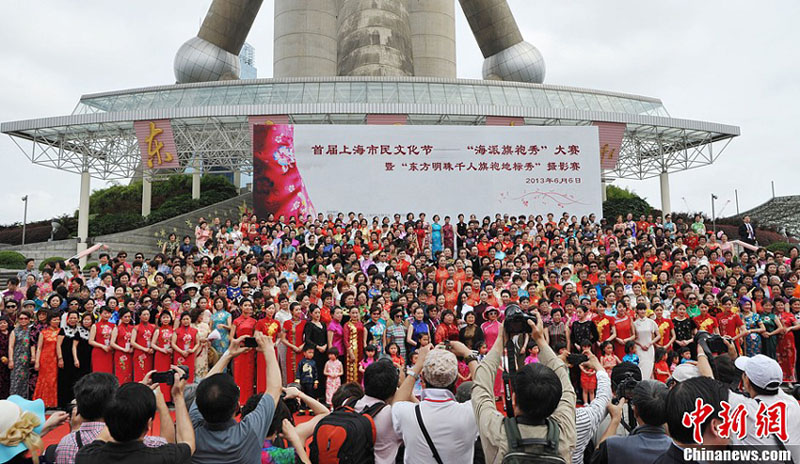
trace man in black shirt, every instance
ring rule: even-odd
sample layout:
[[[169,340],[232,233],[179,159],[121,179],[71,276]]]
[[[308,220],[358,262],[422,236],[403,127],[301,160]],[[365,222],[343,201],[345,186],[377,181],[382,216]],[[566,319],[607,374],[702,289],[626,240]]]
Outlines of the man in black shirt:
[[[171,391],[175,407],[177,444],[168,444],[155,448],[147,448],[142,441],[152,425],[156,410],[156,401],[164,401],[158,389],[155,394],[150,387],[140,383],[128,383],[121,386],[105,411],[104,417],[106,426],[95,441],[81,448],[75,459],[76,464],[112,463],[117,464],[133,463],[138,464],[190,463],[195,447],[194,432],[184,399],[184,390],[186,381],[181,379],[182,372],[174,374],[174,383]]]

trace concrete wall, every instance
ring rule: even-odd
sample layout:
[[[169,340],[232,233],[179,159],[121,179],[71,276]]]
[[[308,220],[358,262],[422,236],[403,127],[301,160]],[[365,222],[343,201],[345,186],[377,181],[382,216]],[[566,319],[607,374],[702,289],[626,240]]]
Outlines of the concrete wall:
[[[274,77],[335,76],[337,71],[337,25],[338,3],[342,0],[275,0],[274,25]]]
[[[408,11],[408,0],[344,0],[338,16],[338,76],[410,76],[414,73]]]
[[[413,56],[414,76],[423,77],[456,78],[455,10],[455,2],[451,0],[408,0],[409,23],[410,27]]]

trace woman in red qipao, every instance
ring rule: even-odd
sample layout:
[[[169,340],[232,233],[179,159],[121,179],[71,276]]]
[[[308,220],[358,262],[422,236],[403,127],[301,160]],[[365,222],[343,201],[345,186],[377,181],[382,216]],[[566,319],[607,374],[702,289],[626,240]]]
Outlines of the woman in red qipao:
[[[105,306],[100,309],[100,320],[94,324],[90,330],[89,343],[93,348],[92,353],[92,372],[96,372],[113,373],[113,355],[111,345],[111,337],[115,325],[109,322],[111,312],[109,308]]]
[[[443,312],[442,317],[442,322],[436,330],[435,335],[435,341],[437,345],[449,341],[459,341],[459,329],[455,322],[455,317],[454,312],[448,309]]]
[[[54,408],[58,406],[58,364],[59,362],[63,365],[63,359],[59,361],[57,356],[57,348],[60,320],[60,316],[56,313],[51,313],[48,319],[49,326],[39,333],[39,336],[34,367],[39,374],[33,397],[35,399],[42,399],[47,408]]]
[[[183,312],[180,317],[179,327],[174,332],[171,339],[171,343],[174,354],[174,364],[178,366],[187,366],[189,371],[187,383],[194,383],[195,365],[195,356],[197,352],[202,346],[197,341],[197,329],[191,326],[191,316],[189,312]]]
[[[358,367],[359,363],[364,357],[364,349],[366,345],[366,332],[359,318],[359,311],[357,307],[353,307],[349,310],[350,320],[345,323],[343,329],[344,343],[346,354],[345,372],[346,382],[354,382],[361,383],[360,375]]]
[[[793,332],[799,329],[800,325],[793,314],[788,310],[788,306],[783,300],[777,299],[774,302],[775,311],[778,315],[784,328],[784,332],[779,341],[777,346],[776,359],[783,371],[783,381],[790,383],[796,382],[796,374],[795,370],[796,358],[796,354],[795,341]]]
[[[111,346],[114,351],[114,372],[121,385],[133,381],[133,348],[131,343],[132,335],[134,328],[131,324],[131,314],[129,309],[125,308],[119,311],[119,325],[113,329],[111,340]]]
[[[154,333],[151,345],[156,351],[154,358],[154,368],[156,371],[163,372],[171,369],[172,361],[172,350],[171,341],[174,330],[173,325],[173,316],[167,309],[160,313],[159,318],[160,326]],[[166,402],[171,402],[170,386],[162,383],[160,387]]]
[[[255,369],[256,357],[256,353],[253,349],[248,351],[236,357],[233,361],[233,375],[235,383],[240,387],[240,403],[244,404],[253,393]],[[231,339],[236,339],[242,343],[244,338],[253,336],[257,321],[252,317],[253,313],[253,306],[251,300],[243,300],[240,304],[242,315],[233,321],[230,335]]]
[[[153,370],[153,357],[154,350],[151,346],[151,342],[156,329],[156,325],[150,323],[151,311],[149,308],[143,308],[139,316],[140,323],[133,330],[131,337],[131,343],[134,349],[133,360],[133,381],[140,382],[149,371]]]
[[[258,321],[255,327],[255,330],[272,338],[275,344],[281,335],[281,327],[279,322],[273,319],[275,311],[275,304],[271,301],[267,301],[265,305],[265,317]],[[256,377],[256,385],[257,393],[262,393],[266,391],[266,365],[265,360],[262,354],[258,353],[256,355],[257,362]],[[277,357],[277,348],[276,355]]]
[[[617,337],[615,340],[614,351],[616,356],[621,360],[625,355],[625,343],[628,341],[633,339],[632,320],[628,314],[627,309],[624,304],[621,303],[617,305],[617,314],[614,321]]]
[[[281,340],[287,345],[286,364],[287,377],[286,384],[291,383],[295,381],[295,377],[299,363],[304,358],[303,349],[303,337],[306,321],[302,320],[303,312],[300,303],[295,302],[290,305],[290,310],[292,314],[292,319],[285,321],[283,325],[283,330],[281,334]]]

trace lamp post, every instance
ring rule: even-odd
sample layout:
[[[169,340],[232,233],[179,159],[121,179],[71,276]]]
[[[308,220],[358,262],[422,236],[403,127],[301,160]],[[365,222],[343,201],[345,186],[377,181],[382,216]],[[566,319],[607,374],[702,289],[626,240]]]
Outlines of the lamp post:
[[[24,213],[23,220],[22,235],[21,244],[24,245],[25,243],[26,231],[27,215],[28,199],[28,195],[26,195],[22,197],[22,201],[24,202]]]
[[[716,235],[716,228],[715,207],[715,200],[719,198],[714,194],[712,192],[711,196],[712,216],[712,230],[715,235]]]

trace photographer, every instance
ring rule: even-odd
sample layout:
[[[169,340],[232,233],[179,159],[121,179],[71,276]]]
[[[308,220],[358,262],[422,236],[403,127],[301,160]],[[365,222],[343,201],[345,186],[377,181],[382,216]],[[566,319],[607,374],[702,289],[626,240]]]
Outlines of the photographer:
[[[182,378],[183,372],[174,365],[174,380],[171,390],[175,405],[177,444],[168,444],[155,448],[148,447],[143,442],[154,421],[158,402],[160,410],[165,407],[164,399],[159,390],[153,393],[153,386],[142,383],[126,383],[120,387],[106,409],[104,415],[106,426],[94,441],[79,450],[75,460],[76,464],[105,463],[109,462],[124,463],[189,463],[195,448],[195,440],[194,433],[183,396],[186,380]],[[150,372],[145,379],[149,384]]]
[[[727,399],[733,409],[743,404],[747,413],[745,425],[747,434],[742,440],[732,435],[732,444],[754,445],[785,447],[791,450],[794,462],[800,462],[800,443],[800,406],[794,398],[783,391],[780,387],[783,377],[783,372],[778,362],[764,355],[757,355],[752,357],[743,356],[736,358],[735,363],[736,368],[744,373],[741,377],[742,390],[746,395],[730,391]],[[762,404],[768,407],[781,403],[785,405],[783,419],[789,439],[784,443],[773,433],[760,439],[755,432],[758,426],[759,410]],[[702,348],[698,350],[698,369],[704,377],[715,378],[708,359]]]
[[[654,380],[646,380],[638,383],[633,390],[632,398],[633,412],[637,425],[628,436],[617,436],[616,432],[621,420],[623,407],[626,401],[624,397],[620,399],[618,404],[609,403],[608,408],[611,417],[611,421],[592,458],[592,464],[620,463],[636,462],[643,464],[651,464],[670,447],[671,441],[664,428],[666,420],[666,397],[668,390],[665,384]]]
[[[575,413],[576,396],[565,365],[550,348],[545,338],[542,319],[537,311],[535,315],[536,322],[529,318],[525,318],[534,341],[540,346],[539,363],[529,364],[517,370],[511,381],[513,392],[512,399],[513,411],[521,438],[547,438],[549,428],[554,426],[559,436],[558,440],[545,450],[533,451],[527,446],[524,451],[533,454],[557,453],[566,462],[570,462],[576,438]],[[497,410],[494,398],[494,381],[501,363],[505,342],[509,336],[504,329],[498,335],[493,347],[475,372],[472,402],[487,463],[500,463],[510,450],[504,415]]]

